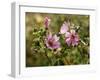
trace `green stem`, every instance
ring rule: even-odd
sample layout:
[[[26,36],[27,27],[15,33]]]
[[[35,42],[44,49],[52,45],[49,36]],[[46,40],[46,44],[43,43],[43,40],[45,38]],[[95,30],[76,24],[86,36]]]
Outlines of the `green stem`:
[[[65,56],[64,58],[69,66],[70,63]]]
[[[45,55],[47,58],[49,63],[52,65],[52,62],[48,56],[45,50]]]

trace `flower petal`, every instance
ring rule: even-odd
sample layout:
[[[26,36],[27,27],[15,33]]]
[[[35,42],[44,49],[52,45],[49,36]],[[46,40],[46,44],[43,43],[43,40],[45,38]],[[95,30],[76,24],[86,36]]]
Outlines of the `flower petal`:
[[[77,34],[75,37],[75,41],[79,41],[79,36]]]
[[[71,33],[70,32],[66,32],[65,35],[66,39],[68,37],[71,37]]]
[[[60,34],[62,34],[66,33],[69,29],[67,22],[64,22],[62,26],[61,25]]]
[[[78,42],[76,41],[72,41],[72,46],[78,45]]]
[[[58,39],[60,38],[56,36],[58,35],[54,35],[53,37],[55,40],[56,41],[60,40]]]
[[[66,40],[67,45],[70,46],[71,44],[71,40],[72,39],[68,38]]]

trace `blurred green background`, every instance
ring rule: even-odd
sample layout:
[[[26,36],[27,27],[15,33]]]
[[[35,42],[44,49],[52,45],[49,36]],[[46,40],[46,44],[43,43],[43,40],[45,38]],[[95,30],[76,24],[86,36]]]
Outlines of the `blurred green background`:
[[[83,64],[87,64],[91,63],[89,61],[89,44],[90,46],[89,41],[90,41],[89,32],[89,15],[84,15],[68,14],[56,14],[40,13],[26,12],[25,18],[26,32],[26,67],[44,66],[49,66],[66,65],[72,65]],[[44,18],[47,17],[47,16],[51,18],[50,28],[53,34],[57,34],[59,32],[62,25],[64,21],[68,21],[69,20],[72,24],[73,22],[75,26],[80,26],[80,29],[78,31],[79,37],[88,45],[84,45],[84,44],[80,42],[78,46],[76,47],[65,47],[67,48],[63,51],[62,49],[60,52],[62,54],[56,54],[56,55],[52,53],[52,51],[46,49],[47,51],[47,53],[46,53],[50,60],[50,62],[49,61],[44,53],[45,46],[44,46],[43,42],[42,38],[43,40],[43,33],[39,32],[41,30],[45,30],[43,29],[44,27]],[[52,64],[50,64],[51,61]],[[43,46],[44,48],[42,48]],[[42,44],[42,47],[41,46]]]

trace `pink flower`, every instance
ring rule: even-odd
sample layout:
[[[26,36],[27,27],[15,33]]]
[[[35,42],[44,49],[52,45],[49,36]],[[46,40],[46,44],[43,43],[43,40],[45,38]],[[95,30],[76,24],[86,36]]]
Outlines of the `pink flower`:
[[[60,34],[65,34],[69,29],[69,24],[66,22],[65,21],[61,27],[60,32]]]
[[[51,19],[49,17],[45,17],[44,22],[46,30],[47,28],[48,30],[49,24],[50,26]]]
[[[76,30],[71,30],[71,31],[66,33],[65,35],[66,39],[66,42],[68,46],[72,45],[73,46],[78,45],[79,41],[79,35],[74,31]]]
[[[46,40],[46,46],[50,49],[56,49],[60,47],[59,37],[57,37],[57,35],[52,36],[52,34],[49,34],[46,39],[45,42]]]

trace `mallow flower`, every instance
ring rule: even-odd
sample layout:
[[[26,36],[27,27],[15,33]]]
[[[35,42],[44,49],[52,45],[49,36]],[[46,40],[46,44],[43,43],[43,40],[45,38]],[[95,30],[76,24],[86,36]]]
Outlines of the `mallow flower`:
[[[65,34],[69,29],[69,24],[66,22],[64,22],[61,27],[60,30],[60,34]]]
[[[44,22],[45,27],[47,30],[50,24],[51,20],[49,17],[45,17]]]
[[[79,41],[79,35],[74,31],[76,30],[71,30],[70,32],[66,32],[65,36],[65,40],[68,46],[72,46],[70,45],[74,46],[78,45]]]
[[[57,35],[55,35],[49,34],[45,40],[45,41],[47,48],[51,49],[55,49],[60,48],[59,36],[58,38]]]

